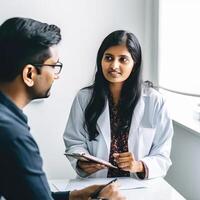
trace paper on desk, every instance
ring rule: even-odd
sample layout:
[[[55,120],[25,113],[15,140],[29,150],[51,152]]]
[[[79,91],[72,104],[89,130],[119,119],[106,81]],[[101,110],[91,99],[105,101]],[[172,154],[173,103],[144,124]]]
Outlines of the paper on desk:
[[[81,189],[94,184],[105,184],[112,180],[114,178],[84,178],[82,179],[72,179],[67,182],[69,183],[67,183],[63,181],[56,181],[52,184],[57,188],[58,191],[74,190],[77,189]],[[135,178],[125,177],[120,177],[119,179],[118,177],[118,182],[120,185],[120,189],[123,190],[140,188],[144,188],[147,187],[147,184],[141,180],[133,179]]]

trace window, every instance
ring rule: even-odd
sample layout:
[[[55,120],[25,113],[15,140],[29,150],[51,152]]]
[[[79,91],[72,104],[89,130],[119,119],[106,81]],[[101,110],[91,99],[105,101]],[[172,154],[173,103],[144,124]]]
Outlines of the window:
[[[158,78],[159,86],[184,93],[195,94],[200,95],[200,0],[159,0],[159,44],[158,51],[159,57],[158,66]],[[192,127],[195,131],[200,132],[200,121],[198,121],[198,104],[200,104],[200,97],[194,97],[167,92],[163,91],[169,101],[173,118],[179,122],[191,128],[189,124],[193,124]]]

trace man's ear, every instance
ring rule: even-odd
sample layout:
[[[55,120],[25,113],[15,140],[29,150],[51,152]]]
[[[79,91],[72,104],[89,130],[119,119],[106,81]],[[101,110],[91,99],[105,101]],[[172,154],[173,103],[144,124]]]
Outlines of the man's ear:
[[[36,71],[35,67],[32,65],[29,64],[25,66],[22,73],[22,77],[24,82],[28,87],[32,87],[34,84],[34,79],[37,72]]]

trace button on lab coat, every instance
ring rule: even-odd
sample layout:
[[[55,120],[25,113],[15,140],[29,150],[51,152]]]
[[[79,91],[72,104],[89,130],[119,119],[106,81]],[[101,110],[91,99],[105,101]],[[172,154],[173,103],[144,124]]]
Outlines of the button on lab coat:
[[[133,113],[129,134],[128,145],[129,152],[132,152],[137,160],[143,161],[148,169],[148,178],[163,177],[166,175],[167,171],[171,164],[170,155],[173,130],[172,122],[167,111],[166,104],[160,93],[151,88],[142,89],[142,93]],[[84,111],[91,97],[91,89],[82,89],[77,94],[73,102],[64,134],[64,140],[67,153],[88,153],[104,160],[109,161],[111,138],[110,118],[108,100],[103,112],[100,116],[97,122],[97,126],[99,133],[95,141],[89,141],[88,133],[84,128]],[[107,168],[90,175],[90,177],[107,177]],[[73,167],[76,171],[78,175],[83,177],[86,175],[76,168],[77,159],[69,158],[70,161]],[[131,176],[135,176],[135,174],[131,172]]]

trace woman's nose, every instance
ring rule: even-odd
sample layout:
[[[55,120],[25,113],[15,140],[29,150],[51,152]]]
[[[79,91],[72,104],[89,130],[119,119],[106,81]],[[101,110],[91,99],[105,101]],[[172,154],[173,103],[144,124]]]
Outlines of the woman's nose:
[[[114,60],[111,64],[111,68],[114,69],[118,69],[120,65],[119,66],[119,62],[115,61]]]

